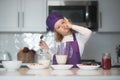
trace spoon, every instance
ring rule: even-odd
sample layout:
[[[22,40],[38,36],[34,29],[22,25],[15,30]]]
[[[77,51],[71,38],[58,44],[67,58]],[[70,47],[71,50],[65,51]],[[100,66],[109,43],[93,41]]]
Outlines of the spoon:
[[[42,34],[40,37],[41,41],[42,40],[44,36]]]
[[[40,40],[42,40],[44,36],[43,33],[40,37]],[[40,47],[40,52],[44,52],[43,51]]]

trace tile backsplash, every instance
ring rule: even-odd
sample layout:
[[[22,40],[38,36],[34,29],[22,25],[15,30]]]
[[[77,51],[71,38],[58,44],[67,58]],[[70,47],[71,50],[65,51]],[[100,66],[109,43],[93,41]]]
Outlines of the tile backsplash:
[[[43,34],[44,35],[43,40],[45,40],[49,47],[52,48],[54,43],[54,34],[51,32],[47,32],[49,33],[0,33],[0,50],[4,50],[9,52],[11,55],[13,60],[17,60],[17,54],[18,50],[24,48],[22,47],[27,47],[31,49],[33,49],[39,53],[40,49],[39,44],[40,36]],[[96,33],[92,34],[92,35],[90,39],[87,43],[85,47],[84,52],[82,58],[83,59],[95,59],[97,61],[101,61],[101,57],[102,53],[107,52],[111,53],[112,58],[112,62],[115,64],[117,62],[116,51],[115,49],[118,44],[120,44],[120,33]],[[37,59],[36,57],[35,59]]]
[[[12,60],[17,60],[17,54],[19,50],[25,48],[23,47],[28,47],[29,49],[33,49],[38,52],[39,52],[40,47],[39,46],[40,37],[42,34],[40,33],[0,33],[0,51],[4,50],[10,53],[12,58]],[[48,32],[47,34],[45,33],[42,35],[44,35],[43,39],[45,40],[49,47],[51,47],[53,43],[53,37],[50,37],[54,35],[53,34],[52,32]]]

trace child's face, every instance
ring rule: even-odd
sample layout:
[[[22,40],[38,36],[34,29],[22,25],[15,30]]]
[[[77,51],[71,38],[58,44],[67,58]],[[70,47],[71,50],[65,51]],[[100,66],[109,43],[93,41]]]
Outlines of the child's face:
[[[70,31],[70,30],[65,20],[66,19],[59,19],[55,24],[55,25],[54,27],[55,31],[64,36],[68,34]]]

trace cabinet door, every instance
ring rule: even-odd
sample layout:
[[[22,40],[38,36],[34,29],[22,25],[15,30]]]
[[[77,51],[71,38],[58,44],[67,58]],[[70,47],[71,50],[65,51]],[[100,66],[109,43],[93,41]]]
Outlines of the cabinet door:
[[[120,32],[120,0],[99,0],[100,15],[100,19],[99,32]]]
[[[7,31],[11,32],[12,31],[18,31],[19,29],[19,25],[18,27],[19,21],[18,23],[19,19],[18,21],[19,17],[18,19],[19,15],[18,10],[18,0],[0,0],[0,31],[2,32]]]
[[[28,32],[42,32],[46,31],[46,21],[45,23],[46,17],[46,10],[47,12],[46,7],[47,3],[46,5],[46,0],[22,0],[22,18],[23,16],[22,22],[23,26],[22,24],[22,31],[25,32],[23,31]]]

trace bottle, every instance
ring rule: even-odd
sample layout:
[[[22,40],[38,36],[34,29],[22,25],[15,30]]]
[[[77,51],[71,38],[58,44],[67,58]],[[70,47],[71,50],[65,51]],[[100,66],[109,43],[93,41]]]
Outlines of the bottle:
[[[107,69],[107,70],[111,69],[111,57],[110,53],[104,53],[102,56],[102,67],[103,69]]]

